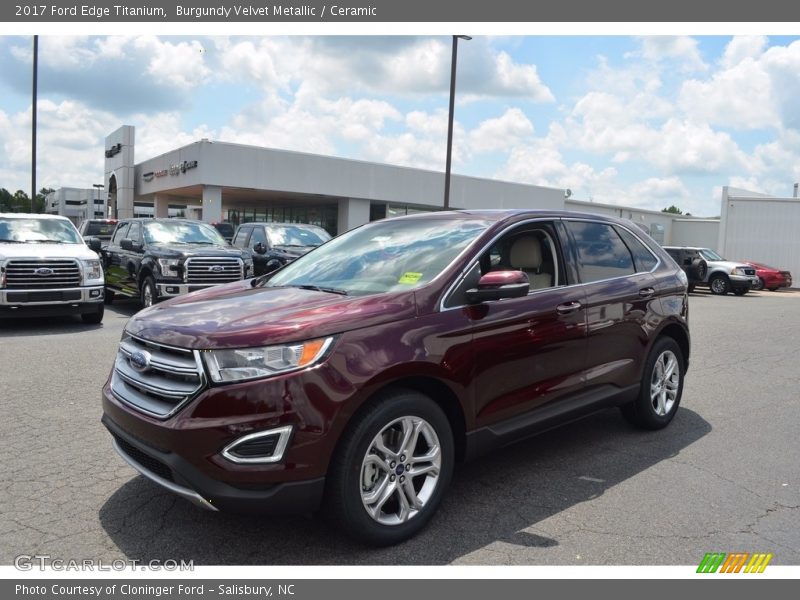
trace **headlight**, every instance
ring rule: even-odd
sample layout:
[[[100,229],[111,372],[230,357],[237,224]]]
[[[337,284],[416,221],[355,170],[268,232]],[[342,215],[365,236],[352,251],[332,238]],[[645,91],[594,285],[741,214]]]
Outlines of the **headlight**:
[[[237,381],[268,377],[310,367],[322,359],[333,342],[333,336],[300,343],[229,350],[215,350],[203,352],[202,354],[212,380],[217,383]]]
[[[254,263],[252,258],[248,258],[250,259],[245,259],[244,261],[245,279],[249,275],[253,273],[254,267]]]
[[[745,272],[743,268],[735,267],[737,268],[732,269],[731,274],[734,275],[745,275]]]
[[[103,281],[103,273],[101,264],[99,260],[83,260],[84,270],[84,281]]]
[[[169,259],[159,258],[158,263],[162,274],[167,275],[177,275],[177,269],[180,263],[180,259]]]

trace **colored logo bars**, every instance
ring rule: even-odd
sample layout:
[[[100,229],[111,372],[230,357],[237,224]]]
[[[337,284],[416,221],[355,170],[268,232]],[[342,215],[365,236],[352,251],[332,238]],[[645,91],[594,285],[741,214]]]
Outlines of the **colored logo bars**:
[[[773,557],[773,553],[732,553],[728,554],[724,553],[706,553],[699,565],[696,572],[699,573],[763,573],[769,563]]]

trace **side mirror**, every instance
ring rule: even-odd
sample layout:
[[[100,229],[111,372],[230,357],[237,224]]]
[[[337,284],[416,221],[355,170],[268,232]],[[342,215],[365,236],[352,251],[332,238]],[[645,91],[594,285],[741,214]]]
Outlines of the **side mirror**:
[[[99,254],[102,249],[102,243],[100,239],[96,237],[89,237],[85,239],[85,241],[88,247],[95,252]]]
[[[476,287],[466,291],[466,300],[471,304],[476,304],[481,302],[511,298],[522,297],[528,294],[530,286],[527,275],[522,271],[496,271],[487,273],[480,278]]]
[[[263,242],[258,242],[254,247],[253,250],[257,253],[262,255],[267,253],[267,249]]]
[[[127,238],[120,240],[120,247],[124,250],[136,252],[140,252],[142,249],[142,244],[133,240]]]

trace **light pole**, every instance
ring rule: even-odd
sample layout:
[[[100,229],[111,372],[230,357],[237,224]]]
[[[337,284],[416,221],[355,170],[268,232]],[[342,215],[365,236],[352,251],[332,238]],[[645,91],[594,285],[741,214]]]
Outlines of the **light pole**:
[[[97,190],[96,195],[95,193],[96,198],[92,198],[92,203],[91,216],[88,216],[89,219],[96,217],[96,204],[95,200],[100,198],[100,191],[104,188],[104,184],[92,184],[95,189]],[[106,216],[107,211],[105,208],[105,201],[103,202],[104,208],[104,216]]]
[[[448,210],[449,206],[451,169],[453,128],[454,112],[454,105],[456,78],[457,54],[458,40],[463,39],[466,41],[473,39],[469,36],[463,35],[452,35],[452,50],[451,67],[450,90],[449,105],[448,128],[445,176],[444,208]]]
[[[38,84],[38,35],[33,35],[33,60],[32,83],[32,165],[31,170],[32,174],[31,185],[32,189],[31,202],[31,212],[34,212],[34,208],[37,196],[36,183],[37,155],[36,157],[37,143],[37,106]]]

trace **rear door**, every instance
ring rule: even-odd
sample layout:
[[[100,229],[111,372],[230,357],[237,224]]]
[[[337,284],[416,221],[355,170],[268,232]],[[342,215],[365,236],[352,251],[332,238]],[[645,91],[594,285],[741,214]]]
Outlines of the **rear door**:
[[[639,385],[642,362],[648,342],[648,327],[657,320],[653,318],[661,312],[656,279],[650,271],[657,265],[658,259],[645,248],[635,248],[636,253],[647,252],[638,258],[639,269],[633,253],[614,224],[600,221],[564,219],[563,223],[574,247],[577,276],[586,292],[587,337],[585,378],[587,390],[604,387],[621,388]],[[631,232],[625,229],[629,244],[633,245]]]

